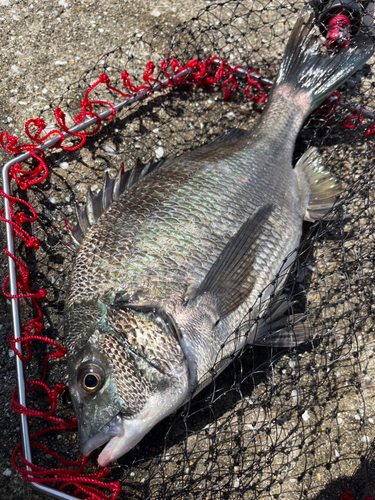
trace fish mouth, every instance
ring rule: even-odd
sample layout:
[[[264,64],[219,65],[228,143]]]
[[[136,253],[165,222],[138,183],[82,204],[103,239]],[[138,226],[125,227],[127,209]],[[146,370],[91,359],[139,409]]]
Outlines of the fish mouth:
[[[148,395],[148,400],[140,410],[131,414],[120,412],[106,424],[100,428],[97,432],[92,428],[89,414],[87,414],[84,422],[81,428],[82,451],[84,456],[88,456],[92,451],[105,444],[107,444],[98,456],[98,464],[103,467],[116,460],[136,446],[149,431],[160,421],[179,407],[186,400],[188,393],[187,367],[183,365],[179,377],[183,380],[177,385],[156,390]],[[85,425],[91,433],[85,434]],[[87,434],[92,436],[85,440]]]
[[[123,419],[120,414],[115,417],[107,424],[100,429],[97,433],[82,444],[82,451],[84,456],[88,456],[93,451],[104,444],[113,439],[120,439],[124,437],[124,424]]]
[[[133,448],[140,441],[150,428],[150,426],[140,429],[138,420],[126,419],[120,413],[104,426],[92,437],[85,442],[82,446],[82,451],[84,456],[88,456],[93,451],[107,442],[107,444],[98,456],[98,464],[102,467],[119,458]]]

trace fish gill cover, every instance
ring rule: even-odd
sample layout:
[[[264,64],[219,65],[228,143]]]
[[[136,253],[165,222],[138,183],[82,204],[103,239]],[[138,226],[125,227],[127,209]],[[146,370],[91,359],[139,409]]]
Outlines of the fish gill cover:
[[[338,498],[344,489],[352,489],[359,499],[375,492],[375,461],[373,445],[375,431],[374,261],[374,134],[363,108],[375,110],[372,59],[317,112],[308,119],[296,142],[295,161],[312,145],[318,148],[328,169],[345,186],[331,220],[305,225],[302,240],[286,289],[295,312],[305,312],[318,333],[315,341],[292,350],[248,346],[219,377],[183,408],[157,425],[135,448],[110,466],[111,478],[121,481],[123,498],[155,499],[222,498],[276,498],[280,500]],[[33,206],[39,218],[27,229],[42,242],[37,252],[17,243],[17,252],[28,266],[33,286],[47,290],[47,296],[39,301],[44,317],[44,334],[63,345],[62,324],[64,301],[74,254],[60,242],[69,240],[64,220],[74,221],[74,199],[83,207],[89,186],[96,193],[102,185],[106,170],[114,178],[122,162],[127,170],[138,160],[144,163],[190,150],[213,140],[234,127],[251,129],[264,108],[263,95],[270,90],[265,83],[258,87],[236,75],[237,89],[232,79],[225,84],[231,98],[224,100],[222,84],[205,81],[205,85],[182,84],[153,94],[146,101],[134,103],[121,112],[96,135],[87,139],[84,147],[73,152],[61,151],[48,153],[49,178],[29,191],[15,193]],[[86,90],[103,72],[109,76],[111,86],[123,89],[124,68],[134,86],[145,85],[142,77],[149,61],[155,63],[155,79],[163,61],[177,60],[181,66],[192,60],[207,61],[212,55],[232,65],[257,70],[264,79],[275,80],[287,39],[303,2],[262,1],[240,2],[229,1],[211,4],[195,18],[180,26],[164,26],[133,35],[124,45],[102,56],[96,65],[85,72],[76,83],[71,84],[60,101],[51,103],[51,110],[59,106],[67,115],[67,123],[81,111],[80,102]],[[53,451],[73,460],[81,456],[78,435],[72,432],[58,439],[49,433],[39,439]],[[40,377],[38,361],[44,359],[45,346],[34,343],[34,357],[27,370],[29,379]],[[66,373],[64,358],[52,364],[48,377],[49,385],[63,381]],[[91,92],[89,99],[114,102],[119,98],[102,84]],[[68,396],[58,399],[56,414],[68,419],[74,415]],[[30,397],[30,406],[43,412],[49,407],[37,390]],[[51,461],[42,450],[34,452],[37,465],[51,467]],[[33,315],[32,305],[22,301],[21,314],[24,323]],[[53,123],[53,113],[48,110],[39,115],[48,123]],[[41,421],[31,421],[31,432],[40,429]],[[219,67],[212,65],[211,79]],[[348,105],[337,105],[339,98]],[[357,113],[350,110],[359,105]]]

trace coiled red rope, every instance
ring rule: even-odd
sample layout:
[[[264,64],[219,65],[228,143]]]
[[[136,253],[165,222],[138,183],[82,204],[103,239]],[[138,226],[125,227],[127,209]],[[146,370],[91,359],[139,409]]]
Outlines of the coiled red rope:
[[[329,22],[328,27],[326,38],[326,46],[329,51],[339,51],[348,47],[349,46],[351,31],[351,22],[349,17],[341,13],[331,18]]]
[[[15,262],[18,293],[13,295],[8,292],[9,275],[3,285],[3,292],[8,298],[31,299],[37,315],[21,326],[21,339],[8,338],[14,353],[25,363],[32,359],[32,341],[47,342],[54,351],[45,356],[41,380],[27,381],[26,386],[27,394],[39,389],[43,389],[50,405],[50,410],[43,412],[19,405],[17,389],[13,394],[11,406],[14,411],[32,417],[41,418],[51,422],[51,426],[36,432],[30,436],[31,448],[43,450],[63,465],[63,468],[45,468],[28,462],[22,453],[22,444],[17,445],[12,456],[13,465],[26,481],[58,484],[61,490],[74,485],[76,495],[87,500],[115,500],[121,489],[119,482],[103,482],[110,470],[106,467],[93,474],[85,474],[84,469],[89,457],[73,461],[67,460],[40,443],[32,441],[46,432],[73,430],[76,426],[76,419],[64,420],[54,416],[58,398],[65,391],[64,384],[58,384],[51,390],[46,383],[48,363],[51,358],[60,358],[66,354],[66,349],[55,341],[43,335],[43,316],[38,301],[46,297],[47,290],[31,291],[29,271],[24,262],[5,248],[5,253]],[[140,91],[149,90],[148,95],[152,94],[152,86],[157,80],[153,76],[155,69],[154,62],[148,61],[143,77],[145,85],[135,86],[125,70],[122,74],[123,87],[131,93],[124,92],[110,85],[110,78],[105,74],[101,74],[96,82],[88,88],[81,102],[81,111],[74,119],[74,124],[80,124],[87,118],[95,117],[97,122],[93,130],[76,133],[71,133],[66,123],[66,114],[59,108],[55,109],[54,114],[58,127],[45,134],[46,123],[42,118],[31,119],[26,122],[25,131],[32,143],[18,144],[18,138],[4,131],[0,136],[0,144],[7,152],[19,155],[27,151],[38,164],[33,168],[16,163],[9,169],[9,177],[24,191],[40,183],[49,176],[45,153],[38,147],[54,136],[59,136],[58,140],[51,148],[60,148],[67,151],[75,151],[84,145],[88,137],[100,131],[103,122],[113,120],[116,108],[110,102],[103,100],[91,100],[90,93],[100,85],[105,85],[108,89],[124,98],[129,98]],[[161,86],[165,88],[183,82],[194,85],[211,85],[221,82],[224,92],[224,99],[228,99],[233,91],[239,86],[233,75],[238,67],[233,68],[225,61],[221,61],[219,68],[215,63],[215,56],[204,61],[194,60],[182,65],[175,59],[170,59],[162,63],[160,71],[167,81]],[[32,236],[22,227],[24,223],[31,223],[37,221],[37,213],[29,203],[19,198],[8,195],[0,188],[0,195],[9,200],[11,220],[5,219],[4,209],[0,210],[0,219],[6,223],[11,225],[15,234],[22,239],[27,247],[38,250],[40,242],[36,237]],[[247,97],[257,102],[263,102],[266,96],[260,85],[250,77],[254,70],[249,70],[248,75]],[[103,120],[94,110],[94,106],[108,106],[111,110],[110,116]],[[182,69],[191,69],[190,74],[186,77],[171,79]],[[64,131],[70,138],[78,139],[77,144],[65,145]],[[17,205],[23,208],[16,210]]]

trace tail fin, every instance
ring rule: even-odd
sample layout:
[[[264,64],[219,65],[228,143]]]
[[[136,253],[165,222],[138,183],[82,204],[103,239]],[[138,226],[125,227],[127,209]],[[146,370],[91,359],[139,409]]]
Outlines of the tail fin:
[[[294,88],[302,90],[311,96],[312,100],[309,112],[313,111],[320,103],[366,62],[374,52],[373,44],[368,37],[361,33],[353,40],[351,47],[334,54],[320,54],[318,39],[314,23],[316,19],[314,13],[310,7],[305,7],[300,13],[288,42],[276,82],[275,87],[285,83]]]

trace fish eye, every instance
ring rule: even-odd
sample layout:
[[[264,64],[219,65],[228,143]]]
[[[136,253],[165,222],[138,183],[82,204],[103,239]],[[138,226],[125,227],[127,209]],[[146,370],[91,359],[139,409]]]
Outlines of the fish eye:
[[[77,376],[79,386],[87,393],[94,393],[98,391],[103,385],[105,378],[104,370],[101,365],[97,362],[88,362],[90,363],[85,363],[79,368]]]

